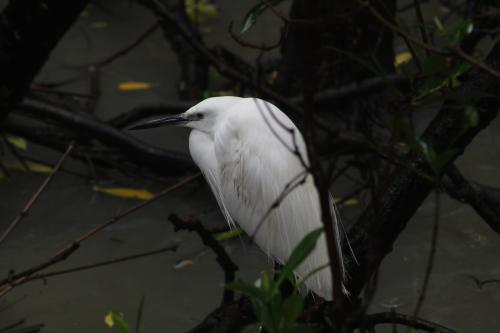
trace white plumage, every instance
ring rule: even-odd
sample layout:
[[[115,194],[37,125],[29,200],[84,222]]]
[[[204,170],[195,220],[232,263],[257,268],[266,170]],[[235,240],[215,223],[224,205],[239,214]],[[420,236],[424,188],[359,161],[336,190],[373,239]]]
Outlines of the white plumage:
[[[254,238],[257,245],[270,256],[284,264],[294,248],[306,234],[322,226],[318,194],[311,176],[304,173],[305,169],[302,163],[308,163],[306,148],[302,135],[289,118],[272,104],[256,98],[222,97],[215,97],[204,100],[176,118],[185,126],[192,128],[189,139],[189,147],[191,155],[207,180],[229,225],[239,224],[248,235],[253,235],[260,222],[262,223]],[[328,263],[328,257],[325,236],[321,235],[314,252],[295,270],[297,275],[303,277],[313,270]],[[330,268],[324,268],[304,282],[308,288],[327,300],[332,299],[332,281]],[[269,210],[286,188],[305,177],[305,182],[295,188],[281,200],[278,206]],[[153,127],[163,124],[161,120],[153,122]],[[333,213],[333,219],[337,230],[337,216]],[[298,150],[303,161],[295,154]]]

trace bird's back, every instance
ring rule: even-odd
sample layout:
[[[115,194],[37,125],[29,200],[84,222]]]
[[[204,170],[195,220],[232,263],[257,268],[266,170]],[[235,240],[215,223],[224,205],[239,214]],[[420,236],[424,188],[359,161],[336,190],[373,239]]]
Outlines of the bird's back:
[[[230,224],[237,222],[248,235],[255,235],[255,241],[261,249],[281,263],[285,263],[292,251],[306,234],[322,226],[318,195],[311,176],[306,174],[303,163],[308,163],[305,145],[301,134],[288,117],[273,105],[258,99],[246,98],[233,105],[231,110],[227,110],[214,129],[212,136],[193,130],[190,136],[190,146],[191,154],[209,182],[223,212]],[[297,275],[303,277],[313,270],[329,262],[325,238],[322,236],[313,252],[296,271]],[[327,267],[306,281],[307,287],[326,299],[331,300],[331,273]]]

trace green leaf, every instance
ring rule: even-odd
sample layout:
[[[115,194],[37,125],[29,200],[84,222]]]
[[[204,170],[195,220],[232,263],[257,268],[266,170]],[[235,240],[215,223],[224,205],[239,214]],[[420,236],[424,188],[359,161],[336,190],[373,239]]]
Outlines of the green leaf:
[[[105,21],[95,21],[97,22],[93,22],[92,25],[93,28],[98,28],[96,29],[104,28],[108,27],[108,23]]]
[[[265,291],[271,291],[273,288],[274,281],[272,279],[269,273],[270,272],[264,271],[261,273],[260,284],[261,282],[260,288],[264,290]]]
[[[186,90],[187,86],[187,82],[185,80],[181,80],[178,85],[179,85],[179,90],[182,91]]]
[[[107,314],[104,319],[105,322],[108,327],[113,328],[119,333],[131,333],[129,326],[124,317],[124,314],[118,311],[114,310],[113,310]]]
[[[313,231],[306,235],[293,251],[287,261],[279,275],[279,277],[276,283],[277,288],[286,278],[290,278],[293,276],[293,272],[306,258],[314,249],[318,240],[320,236],[323,231],[323,228],[320,228]]]
[[[455,79],[459,77],[463,74],[468,71],[472,68],[472,64],[471,64],[467,62],[462,62],[451,71],[450,76],[451,78]]]
[[[256,22],[258,17],[259,16],[270,6],[274,7],[280,3],[286,1],[284,0],[273,0],[271,1],[267,1],[267,4],[260,4],[256,5],[249,10],[245,16],[240,34],[242,34],[249,30]]]
[[[443,73],[448,66],[448,62],[446,57],[442,55],[437,54],[433,54],[428,57],[425,60],[422,65],[423,75],[435,74],[437,72],[443,71]]]
[[[436,28],[439,33],[443,33],[444,31],[445,30],[443,25],[440,19],[436,16],[434,16],[433,19],[434,25],[435,23]]]
[[[248,283],[246,283],[242,281],[238,281],[226,284],[226,288],[236,291],[237,291],[243,294],[263,301],[267,299],[268,295],[262,290],[258,287]]]
[[[436,155],[433,160],[429,162],[431,166],[436,174],[440,174],[441,172],[448,163],[458,154],[459,150],[457,149],[450,149]]]
[[[235,228],[228,231],[220,233],[214,235],[214,238],[218,241],[222,241],[236,237],[245,233],[244,232],[241,228]]]
[[[419,141],[421,149],[420,151],[426,160],[431,165],[436,158],[436,153],[432,147],[428,146],[426,142],[420,141]]]
[[[457,78],[472,68],[471,64],[464,62],[460,63],[454,67],[450,68],[446,57],[441,55],[430,55],[423,64],[423,74],[429,77],[424,82],[419,95],[416,99],[421,99],[435,92],[448,85],[450,82],[455,85],[459,84]]]
[[[328,269],[330,265],[329,263],[322,265],[314,269],[309,272],[303,277],[298,280],[295,285],[296,289],[299,289],[302,284],[306,282],[305,281],[315,274],[324,269]]]
[[[6,138],[8,142],[8,143],[17,148],[23,150],[27,150],[27,143],[25,139],[24,138],[10,135],[7,135]]]
[[[218,17],[219,13],[216,6],[212,3],[206,0],[185,0],[185,7],[186,13],[190,20],[197,23],[202,23],[207,21]]]
[[[295,322],[302,312],[304,305],[302,297],[298,294],[294,293],[287,297],[284,301],[282,305],[282,315],[284,319],[287,326],[289,326]]]
[[[460,42],[463,37],[464,36],[470,34],[474,29],[473,21],[469,18],[461,22],[455,30],[451,35],[449,42],[449,45],[452,46],[456,45]]]
[[[477,108],[474,106],[467,106],[464,112],[464,115],[465,129],[473,128],[478,126],[479,122],[479,114]]]

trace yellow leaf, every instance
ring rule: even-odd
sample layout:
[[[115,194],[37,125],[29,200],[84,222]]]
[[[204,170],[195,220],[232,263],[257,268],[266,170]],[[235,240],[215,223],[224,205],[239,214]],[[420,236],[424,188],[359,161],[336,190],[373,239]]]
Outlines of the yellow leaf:
[[[104,21],[95,21],[97,22],[93,22],[92,27],[95,28],[106,28],[108,25],[108,23]]]
[[[149,89],[153,86],[151,83],[145,82],[123,82],[118,85],[118,89],[123,91],[127,91],[142,90]]]
[[[28,161],[25,161],[26,164],[29,170],[29,171],[37,173],[49,173],[52,171],[52,167],[48,165],[40,163]],[[9,161],[4,164],[8,169],[26,171],[26,169],[24,165],[23,165],[18,161]]]
[[[172,267],[176,270],[177,270],[193,265],[193,261],[189,259],[185,259],[180,261],[175,265]]]
[[[27,162],[28,168],[29,166],[30,171],[37,173],[48,173],[52,172],[53,168],[51,166],[44,164],[33,162]]]
[[[397,54],[396,54],[394,62],[395,66],[397,67],[405,63],[410,61],[412,58],[411,52],[405,51]]]
[[[219,233],[214,235],[214,237],[217,241],[221,241],[233,238],[238,236],[244,234],[244,231],[240,228],[235,228],[233,229],[225,232]]]
[[[11,135],[7,136],[7,141],[12,145],[19,149],[23,150],[27,150],[27,143],[25,139],[21,137],[13,136],[9,136]]]
[[[219,13],[216,6],[210,2],[206,0],[185,0],[185,4],[186,12],[191,21],[201,23],[208,21],[206,20],[214,19],[218,17]]]
[[[104,321],[107,326],[111,328],[115,325],[114,324],[113,316],[112,312],[110,312],[104,317]]]
[[[86,9],[85,9],[81,12],[80,16],[84,18],[86,18],[90,16],[90,11]]]
[[[434,22],[438,31],[441,33],[445,32],[443,31],[445,30],[443,25],[440,19],[436,16],[434,16],[433,19]]]
[[[127,188],[115,187],[99,187],[95,186],[93,190],[100,192],[119,197],[123,198],[132,199],[145,200],[149,200],[153,198],[154,194],[146,190],[142,189]]]
[[[358,200],[354,198],[350,198],[340,204],[344,206],[355,205],[359,204]],[[341,200],[342,199],[336,198],[335,197],[334,202],[337,204],[339,204]]]

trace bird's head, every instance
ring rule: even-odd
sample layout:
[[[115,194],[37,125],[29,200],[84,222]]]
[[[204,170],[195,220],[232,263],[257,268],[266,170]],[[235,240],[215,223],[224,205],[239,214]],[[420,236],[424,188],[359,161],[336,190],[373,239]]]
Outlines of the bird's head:
[[[148,121],[131,127],[130,130],[148,129],[168,125],[174,125],[192,128],[204,132],[211,132],[219,117],[231,108],[230,107],[242,99],[240,97],[226,96],[221,97],[216,97],[208,98],[202,101],[181,114],[172,115]]]

